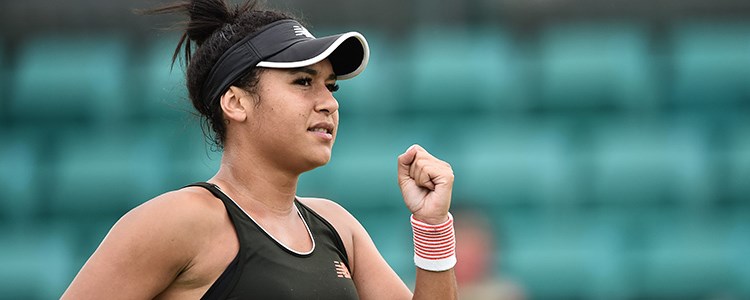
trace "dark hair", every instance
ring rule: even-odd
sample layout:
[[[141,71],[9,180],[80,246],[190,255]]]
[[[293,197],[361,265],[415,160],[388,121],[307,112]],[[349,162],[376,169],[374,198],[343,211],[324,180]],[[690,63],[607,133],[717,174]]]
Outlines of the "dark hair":
[[[186,84],[192,104],[202,116],[202,126],[204,133],[219,149],[223,148],[226,136],[226,126],[221,107],[219,102],[201,98],[203,84],[214,65],[226,50],[243,38],[255,32],[263,26],[282,19],[294,19],[290,15],[277,11],[257,9],[257,2],[248,0],[243,4],[231,7],[223,0],[188,0],[141,12],[148,14],[165,14],[176,13],[185,14],[189,17],[189,21],[183,23],[185,30],[178,43],[172,58],[172,63],[175,63],[181,50],[184,54],[184,61],[186,72]],[[257,85],[261,68],[253,68],[231,85],[240,87],[253,93]]]

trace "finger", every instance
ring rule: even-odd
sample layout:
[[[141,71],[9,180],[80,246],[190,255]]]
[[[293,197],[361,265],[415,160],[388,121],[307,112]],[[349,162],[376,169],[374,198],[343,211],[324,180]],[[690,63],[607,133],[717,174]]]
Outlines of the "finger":
[[[404,153],[398,156],[398,160],[399,166],[407,166],[411,165],[416,157],[418,145],[414,144],[415,145],[410,146]]]
[[[435,174],[432,174],[431,180],[435,185],[437,190],[441,188],[451,190],[453,185],[454,179],[454,175],[452,169],[448,167],[439,167]]]
[[[414,144],[415,148],[417,151],[417,156],[418,158],[422,158],[430,160],[433,160],[440,161],[428,151],[424,148],[417,144]]]
[[[443,166],[438,163],[440,162],[423,158],[417,161],[414,165],[416,165],[414,173],[414,179],[418,186],[426,188],[434,191],[439,184],[446,182],[442,175],[448,173]]]
[[[432,167],[430,166],[424,166],[418,169],[420,170],[417,172],[417,176],[415,179],[419,186],[426,188],[433,191],[435,190],[435,184],[432,180],[431,171]]]
[[[412,145],[402,154],[398,156],[398,178],[399,182],[403,182],[405,180],[411,179],[411,168],[413,164],[416,157],[416,145]]]
[[[434,190],[441,188],[445,188],[452,189],[454,178],[453,169],[448,165],[443,164],[439,161],[431,165],[423,167],[428,176],[430,181],[435,188]]]
[[[414,180],[418,187],[424,187],[422,175],[423,165],[423,164],[418,158],[412,165],[410,169],[410,175]]]
[[[409,175],[412,179],[416,179],[419,166],[422,165],[419,163],[419,159],[415,157],[415,158],[411,165],[409,165]]]
[[[424,161],[429,160],[430,155],[429,154],[426,150],[417,144],[414,145],[415,156],[409,170],[409,175],[413,178],[417,179],[416,178],[417,167],[423,165],[423,163],[419,161]]]

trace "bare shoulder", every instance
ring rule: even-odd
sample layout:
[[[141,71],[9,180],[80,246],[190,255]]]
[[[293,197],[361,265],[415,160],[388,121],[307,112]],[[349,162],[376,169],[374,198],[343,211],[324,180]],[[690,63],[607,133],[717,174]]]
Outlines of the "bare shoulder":
[[[298,200],[311,208],[318,210],[322,210],[336,212],[346,212],[346,209],[339,204],[331,200],[323,198],[307,197],[297,197]]]
[[[214,197],[207,191],[200,188],[190,187],[165,193],[150,200],[131,210],[118,221],[110,235],[117,232],[119,237],[132,237],[146,243],[147,241],[143,239],[169,241],[172,246],[182,247],[186,250],[195,248],[197,241],[196,237],[209,236],[216,230],[220,229],[226,214],[222,202]],[[146,231],[148,235],[138,234]]]
[[[131,211],[136,213],[140,211],[156,213],[163,217],[181,219],[186,219],[182,221],[197,222],[208,221],[212,220],[211,216],[215,214],[222,215],[226,213],[223,203],[208,191],[202,188],[196,187],[188,187],[162,194],[142,204]]]
[[[166,289],[183,272],[195,265],[197,256],[214,241],[211,237],[214,233],[227,228],[223,204],[208,192],[193,188],[186,188],[160,195],[144,203],[128,212],[116,223],[73,281],[63,297],[72,299],[89,298],[112,298],[112,291],[120,291],[117,297],[127,299],[152,298]]]
[[[152,229],[162,228],[188,232],[199,233],[193,230],[209,229],[213,223],[217,223],[225,213],[224,207],[221,201],[212,196],[209,192],[200,188],[190,187],[168,192],[158,196],[144,203],[127,213],[118,223],[127,222],[129,221],[147,223],[154,223]]]
[[[299,201],[309,207],[327,220],[332,223],[340,223],[345,224],[352,227],[352,223],[358,223],[355,217],[339,204],[329,199],[308,197],[298,197]]]
[[[135,259],[147,258],[159,260],[166,264],[162,266],[176,272],[188,266],[207,246],[216,234],[226,229],[226,215],[222,202],[214,197],[208,191],[191,187],[165,193],[146,202],[126,213],[112,228],[94,255],[119,253],[118,255]]]

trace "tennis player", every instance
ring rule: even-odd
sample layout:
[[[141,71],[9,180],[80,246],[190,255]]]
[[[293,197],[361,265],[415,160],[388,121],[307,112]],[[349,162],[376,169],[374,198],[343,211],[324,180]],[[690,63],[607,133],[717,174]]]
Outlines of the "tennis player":
[[[62,298],[71,299],[455,299],[457,295],[453,268],[455,264],[455,241],[449,209],[454,178],[450,165],[436,158],[418,145],[413,145],[396,159],[398,181],[406,206],[412,213],[411,221],[415,246],[416,282],[413,294],[382,257],[366,231],[350,213],[330,200],[297,197],[295,193],[300,174],[326,164],[330,159],[339,119],[339,104],[332,94],[338,89],[337,81],[354,77],[365,69],[369,56],[368,44],[361,34],[354,32],[316,38],[300,23],[285,13],[258,9],[253,2],[231,7],[222,0],[193,0],[156,9],[155,13],[186,13],[189,17],[186,31],[177,46],[173,60],[184,50],[189,96],[196,110],[204,117],[212,139],[223,151],[220,168],[212,178],[161,195],[131,210],[117,222],[69,286]]]

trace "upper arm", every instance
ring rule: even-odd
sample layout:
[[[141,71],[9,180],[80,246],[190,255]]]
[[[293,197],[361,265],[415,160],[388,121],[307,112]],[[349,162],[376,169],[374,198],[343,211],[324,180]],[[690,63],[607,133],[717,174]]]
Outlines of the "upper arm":
[[[358,221],[354,220],[355,224],[352,232],[353,236],[354,264],[357,266],[352,275],[359,294],[361,299],[412,299],[412,293],[404,283],[387,263],[378,250],[368,233]]]
[[[377,249],[371,238],[363,226],[347,211],[339,205],[329,200],[313,199],[306,199],[305,204],[313,208],[333,225],[345,241],[350,260],[351,273],[359,295],[361,299],[412,299],[412,294],[410,290],[388,264]]]
[[[154,297],[167,287],[181,271],[189,265],[197,250],[198,245],[194,236],[200,233],[200,229],[190,212],[196,209],[189,204],[198,202],[178,196],[173,192],[158,197],[130,211],[116,223],[70,285],[62,298],[79,299],[149,299]]]

